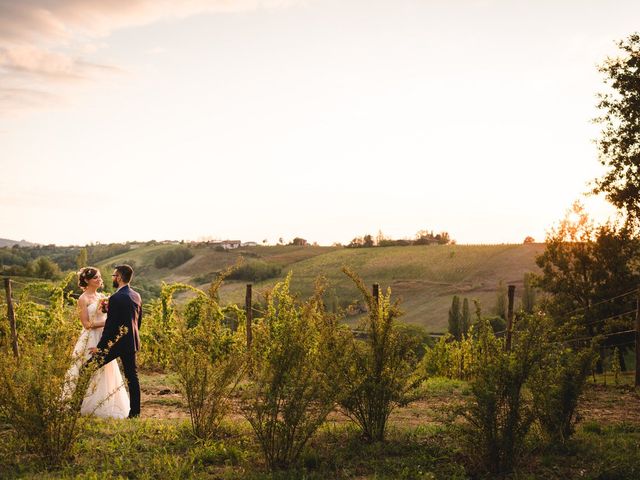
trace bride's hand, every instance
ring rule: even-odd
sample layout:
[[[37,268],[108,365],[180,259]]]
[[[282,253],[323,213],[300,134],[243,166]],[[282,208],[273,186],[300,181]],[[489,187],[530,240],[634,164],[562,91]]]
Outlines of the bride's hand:
[[[96,347],[91,347],[87,349],[89,350],[88,351],[92,354],[96,354],[98,350]]]

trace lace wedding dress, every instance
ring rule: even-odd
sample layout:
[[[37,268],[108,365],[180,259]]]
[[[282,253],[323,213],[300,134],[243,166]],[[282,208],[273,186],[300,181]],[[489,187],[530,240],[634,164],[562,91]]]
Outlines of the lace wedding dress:
[[[93,415],[106,418],[126,418],[130,409],[130,403],[128,394],[125,388],[124,383],[117,360],[114,360],[95,372],[92,377],[81,407],[81,415]],[[77,378],[80,367],[92,356],[88,349],[97,346],[104,328],[88,329],[83,328],[74,348],[73,355],[75,361],[67,373],[68,378]],[[98,309],[101,297],[97,301],[88,306],[89,319],[93,322],[105,320],[106,314]]]

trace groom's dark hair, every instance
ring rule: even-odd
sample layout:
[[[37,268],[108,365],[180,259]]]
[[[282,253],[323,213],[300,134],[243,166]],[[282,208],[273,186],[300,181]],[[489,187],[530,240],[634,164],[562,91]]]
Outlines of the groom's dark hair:
[[[132,267],[126,264],[121,264],[123,265],[118,265],[114,268],[120,275],[123,282],[128,283],[130,282],[133,275],[133,271]]]

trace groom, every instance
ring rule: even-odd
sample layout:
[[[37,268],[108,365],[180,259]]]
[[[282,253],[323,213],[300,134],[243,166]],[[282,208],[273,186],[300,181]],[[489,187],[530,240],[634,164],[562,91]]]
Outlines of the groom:
[[[140,295],[128,286],[133,275],[133,269],[128,265],[124,264],[116,266],[112,275],[114,288],[118,290],[109,297],[107,316],[101,338],[96,347],[89,350],[94,354],[91,360],[96,362],[99,368],[120,357],[122,362],[124,373],[128,386],[130,398],[130,410],[128,418],[138,417],[140,413],[140,388],[136,365],[136,353],[140,348],[139,328],[142,320],[142,304]],[[125,334],[120,333],[126,330]]]

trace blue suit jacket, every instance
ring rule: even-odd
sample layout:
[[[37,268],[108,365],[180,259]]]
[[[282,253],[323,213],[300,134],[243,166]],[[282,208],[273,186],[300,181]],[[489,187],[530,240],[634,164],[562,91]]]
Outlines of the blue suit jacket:
[[[98,350],[108,350],[117,354],[130,353],[134,353],[140,349],[139,327],[141,326],[142,318],[142,303],[140,295],[126,284],[115,293],[109,297],[107,318],[101,338],[97,345]],[[128,331],[116,341],[116,339],[120,334],[121,327],[125,327]],[[112,343],[111,347],[108,346]]]

